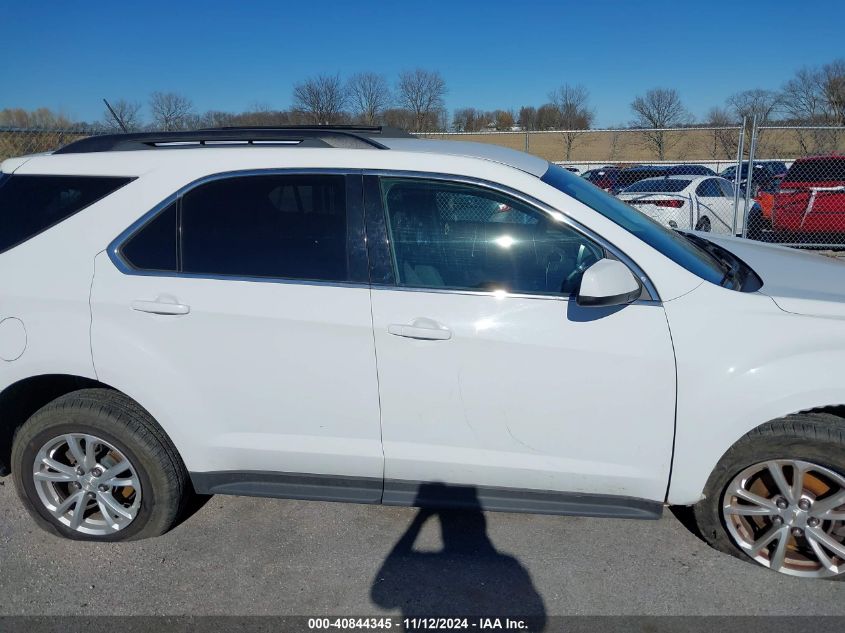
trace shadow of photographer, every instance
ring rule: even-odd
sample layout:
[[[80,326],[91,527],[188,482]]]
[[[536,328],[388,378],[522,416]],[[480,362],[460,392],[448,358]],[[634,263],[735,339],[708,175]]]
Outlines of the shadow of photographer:
[[[400,609],[404,618],[477,616],[524,621],[531,632],[545,629],[546,617],[544,604],[527,571],[515,557],[497,551],[487,534],[486,521],[474,487],[431,483],[420,485],[414,505],[422,506],[408,528],[394,546],[375,577],[371,590],[371,598],[375,604],[387,609]],[[415,551],[414,546],[425,523],[434,516],[439,518],[443,546],[439,552]],[[425,507],[437,500],[448,500],[434,508]]]

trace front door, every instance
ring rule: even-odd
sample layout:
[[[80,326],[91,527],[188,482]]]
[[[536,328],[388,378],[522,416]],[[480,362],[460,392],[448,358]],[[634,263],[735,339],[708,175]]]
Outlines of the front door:
[[[601,500],[631,497],[662,502],[668,482],[674,427],[675,369],[673,352],[664,309],[655,301],[642,301],[619,308],[581,308],[574,299],[583,271],[609,252],[558,217],[485,186],[438,179],[366,176],[368,231],[384,230],[384,240],[370,234],[371,262],[390,264],[375,275],[372,296],[385,460],[385,503],[420,503],[420,484],[433,482],[478,487],[478,498],[490,508],[542,511],[566,511],[565,503],[583,504],[577,511],[597,514],[614,513]],[[579,494],[566,496],[561,507],[556,492]],[[390,256],[378,255],[383,244]]]

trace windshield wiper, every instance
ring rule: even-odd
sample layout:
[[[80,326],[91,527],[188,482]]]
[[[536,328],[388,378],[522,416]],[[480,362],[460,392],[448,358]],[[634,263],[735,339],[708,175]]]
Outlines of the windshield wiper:
[[[727,251],[718,247],[708,240],[692,234],[682,232],[681,234],[698,247],[707,253],[717,264],[723,273],[719,286],[725,286],[728,281],[734,280],[741,269],[741,263],[739,259],[733,256]]]

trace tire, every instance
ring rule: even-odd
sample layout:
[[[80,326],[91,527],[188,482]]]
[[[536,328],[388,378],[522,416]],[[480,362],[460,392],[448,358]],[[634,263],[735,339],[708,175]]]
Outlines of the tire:
[[[139,405],[121,393],[106,389],[86,389],[67,394],[44,406],[25,422],[15,435],[11,460],[18,493],[26,508],[41,527],[62,537],[78,540],[111,542],[140,539],[160,535],[172,527],[182,512],[190,489],[188,473],[175,448],[151,416]],[[50,509],[59,512],[71,496],[85,501],[73,503],[65,516],[58,516]],[[86,461],[74,459],[80,450]],[[73,528],[78,513],[81,523]],[[50,457],[50,465],[45,465],[44,456]],[[94,478],[99,470],[103,479]]]
[[[709,218],[705,216],[705,217],[700,218],[696,224],[695,229],[696,231],[709,232],[711,231],[711,224]]]
[[[770,219],[763,215],[763,211],[759,204],[754,204],[748,215],[746,237],[751,240],[766,242],[773,242],[773,233]]]
[[[828,569],[813,570],[812,559],[819,560],[810,541],[811,537],[818,545],[817,529],[841,532],[836,541],[842,543],[843,521],[821,522],[820,527],[811,528],[811,522],[818,520],[813,514],[821,511],[823,501],[840,497],[831,486],[827,492],[821,482],[845,486],[845,420],[832,414],[817,412],[806,412],[779,419],[752,430],[727,451],[709,478],[704,491],[704,499],[692,507],[695,523],[705,541],[718,550],[790,575],[845,580],[845,556],[841,556],[843,563]],[[761,494],[767,501],[767,505],[781,503],[789,505],[785,508],[765,508],[766,513],[777,512],[772,516],[735,517],[722,511],[726,502],[744,509],[761,507],[729,495],[728,490],[736,490],[736,482],[756,481],[752,486],[765,486],[768,480],[770,489],[778,489],[768,464],[772,464],[783,473],[787,484],[794,485],[797,472],[811,465],[816,470],[807,470],[802,477],[801,493],[788,500],[777,492],[771,497]],[[755,557],[748,548],[744,549],[738,544],[745,531],[735,525],[747,520],[757,522],[745,544],[765,541],[764,535],[779,531],[785,536],[786,559],[779,566],[777,553],[781,538],[774,541]],[[810,506],[802,515],[797,508],[802,502]],[[825,548],[823,552],[829,556],[835,551]],[[795,525],[801,530],[800,536],[795,536]],[[801,559],[806,555],[808,559],[806,566]]]

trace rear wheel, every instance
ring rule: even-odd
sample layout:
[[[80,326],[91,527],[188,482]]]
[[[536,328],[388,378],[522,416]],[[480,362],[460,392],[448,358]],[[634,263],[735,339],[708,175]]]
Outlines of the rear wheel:
[[[710,221],[708,217],[705,216],[700,218],[696,224],[695,229],[696,231],[709,232],[711,231],[711,225]]]
[[[749,433],[728,451],[708,481],[704,499],[694,507],[695,518],[702,535],[715,548],[755,562],[774,571],[795,576],[842,579],[845,574],[845,435],[842,418],[824,413],[806,413],[791,416],[768,424]]]
[[[188,485],[187,473],[175,449],[149,414],[126,396],[106,389],[90,389],[71,393],[52,402],[34,414],[17,432],[13,447],[12,462],[18,493],[31,514],[42,527],[65,537],[82,540],[116,541],[142,538],[161,534],[171,527],[181,512]]]

